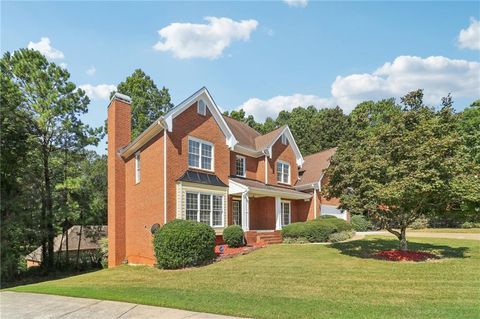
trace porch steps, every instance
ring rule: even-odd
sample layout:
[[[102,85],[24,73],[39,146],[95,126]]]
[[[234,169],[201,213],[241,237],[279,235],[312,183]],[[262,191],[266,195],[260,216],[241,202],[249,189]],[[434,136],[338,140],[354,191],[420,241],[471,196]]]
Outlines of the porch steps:
[[[269,244],[277,244],[282,243],[281,231],[258,231],[254,230],[252,231],[248,231],[245,233],[245,237],[248,244],[262,243]]]

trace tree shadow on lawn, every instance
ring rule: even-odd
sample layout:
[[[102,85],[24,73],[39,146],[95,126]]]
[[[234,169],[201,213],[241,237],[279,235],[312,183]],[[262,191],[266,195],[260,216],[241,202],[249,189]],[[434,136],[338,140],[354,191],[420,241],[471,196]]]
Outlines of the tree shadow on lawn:
[[[398,240],[384,239],[379,239],[366,240],[359,240],[341,243],[330,244],[329,247],[339,250],[342,254],[365,259],[382,259],[375,255],[381,251],[398,249]],[[410,251],[418,251],[430,253],[438,256],[441,258],[470,258],[465,254],[471,249],[467,247],[453,247],[445,245],[440,245],[424,243],[409,242],[408,247]]]

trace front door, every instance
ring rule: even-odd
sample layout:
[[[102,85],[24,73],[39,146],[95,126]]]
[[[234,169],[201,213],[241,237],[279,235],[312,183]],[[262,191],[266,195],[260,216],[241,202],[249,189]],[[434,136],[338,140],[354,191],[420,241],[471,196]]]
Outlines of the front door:
[[[241,200],[233,200],[232,203],[233,222],[234,225],[237,225],[242,226],[242,215],[241,204]]]

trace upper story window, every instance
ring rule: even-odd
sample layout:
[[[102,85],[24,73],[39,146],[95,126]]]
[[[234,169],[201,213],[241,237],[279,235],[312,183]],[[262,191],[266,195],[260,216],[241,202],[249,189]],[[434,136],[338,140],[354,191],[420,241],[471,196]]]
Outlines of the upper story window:
[[[282,144],[284,145],[288,145],[289,143],[289,141],[286,135],[284,134],[282,134],[281,139]]]
[[[212,143],[193,138],[189,138],[188,145],[188,152],[189,156],[188,159],[189,163],[189,167],[213,171],[213,145]]]
[[[246,177],[246,158],[242,156],[237,155],[236,158],[236,175],[242,177]]]
[[[206,115],[206,105],[205,101],[201,99],[201,100],[198,101],[197,106],[197,113],[204,116]]]
[[[290,164],[286,162],[280,161],[278,161],[277,164],[277,180],[279,183],[290,184]]]
[[[137,152],[135,155],[135,182],[138,183],[139,183],[141,178],[140,171],[140,152]]]

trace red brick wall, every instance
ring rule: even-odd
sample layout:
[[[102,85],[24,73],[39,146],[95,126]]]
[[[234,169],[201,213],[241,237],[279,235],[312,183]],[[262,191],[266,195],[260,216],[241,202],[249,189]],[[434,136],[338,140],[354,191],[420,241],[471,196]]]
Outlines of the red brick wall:
[[[126,160],[126,218],[127,216],[126,229],[127,236],[126,245],[126,255],[129,263],[136,264],[154,264],[155,260],[152,241],[151,226],[156,223],[163,224],[164,209],[163,202],[163,130],[140,149],[141,180],[137,184],[135,180],[135,156],[133,155]]]
[[[125,230],[125,216],[126,212],[125,201],[125,165],[123,159],[118,155],[117,151],[122,147],[127,145],[131,139],[131,116],[130,105],[114,98],[108,108],[108,174],[108,243],[109,247],[108,262],[108,266],[111,267],[121,264],[126,255],[125,240],[126,235]]]
[[[230,172],[230,151],[226,143],[226,137],[207,108],[206,116],[198,115],[196,103],[195,103],[173,120],[173,131],[168,133],[167,146],[167,220],[173,220],[176,216],[176,185],[175,181],[188,169],[188,138],[189,136],[204,140],[214,144],[214,172],[227,186]]]
[[[296,162],[296,157],[290,144],[288,145],[283,145],[280,138],[275,143],[272,148],[272,158],[268,158],[268,184],[284,186],[294,186],[298,178],[298,168]],[[290,163],[290,185],[280,184],[282,183],[277,183],[277,161],[280,160]],[[264,180],[263,175],[260,180],[262,181]]]
[[[275,197],[263,197],[257,198],[249,197],[250,220],[250,224],[249,226],[250,230],[268,230],[275,229],[276,224],[275,219]]]
[[[235,176],[236,174],[236,159],[237,155],[245,157],[246,165],[246,178],[251,179],[259,179],[257,172],[260,169],[259,164],[259,159],[241,154],[236,153],[234,152],[230,152],[230,175]],[[261,180],[263,183],[263,176]]]

